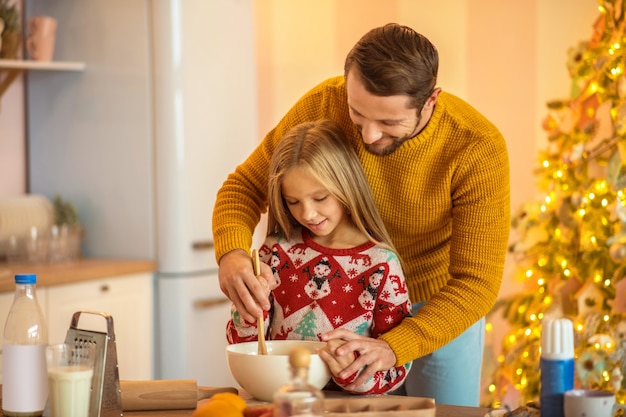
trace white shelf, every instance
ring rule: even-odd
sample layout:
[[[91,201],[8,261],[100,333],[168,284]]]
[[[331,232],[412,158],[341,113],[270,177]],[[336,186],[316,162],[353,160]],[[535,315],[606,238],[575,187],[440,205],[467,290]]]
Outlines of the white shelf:
[[[4,77],[0,77],[0,98],[9,86],[15,79],[18,75],[27,70],[67,71],[81,71],[85,69],[85,63],[82,62],[44,61],[24,60],[0,59],[0,74],[5,73]]]
[[[42,70],[65,71],[81,71],[85,69],[85,63],[81,62],[53,61],[16,60],[7,59],[0,59],[0,68],[9,69],[32,70]]]

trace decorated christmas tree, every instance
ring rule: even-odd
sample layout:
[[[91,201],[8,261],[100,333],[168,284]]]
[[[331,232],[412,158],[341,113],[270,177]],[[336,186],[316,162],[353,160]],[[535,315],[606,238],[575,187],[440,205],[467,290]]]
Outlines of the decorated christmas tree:
[[[503,314],[512,329],[503,339],[502,348],[487,396],[491,405],[515,406],[538,400],[540,387],[540,343],[542,319],[548,315],[571,318],[575,326],[576,386],[600,388],[615,392],[620,403],[626,400],[626,222],[626,22],[624,0],[599,0],[600,14],[594,25],[591,38],[571,48],[567,56],[567,65],[571,78],[570,99],[550,101],[543,127],[547,134],[548,146],[540,153],[535,174],[540,195],[536,200],[525,203],[512,217],[513,242],[509,249],[514,259],[519,280],[524,283],[522,291],[498,302],[491,314]]]

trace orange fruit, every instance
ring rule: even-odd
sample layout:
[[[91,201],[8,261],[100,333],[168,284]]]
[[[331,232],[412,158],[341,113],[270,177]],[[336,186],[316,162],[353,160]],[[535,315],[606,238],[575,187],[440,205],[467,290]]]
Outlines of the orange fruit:
[[[244,399],[238,395],[230,392],[225,392],[221,393],[214,394],[211,398],[213,400],[224,400],[233,404],[236,408],[242,412],[246,409],[247,405]]]
[[[209,400],[202,404],[200,404],[192,414],[192,417],[243,417],[243,411],[245,410],[246,406],[245,400],[233,393],[219,393],[212,396]]]

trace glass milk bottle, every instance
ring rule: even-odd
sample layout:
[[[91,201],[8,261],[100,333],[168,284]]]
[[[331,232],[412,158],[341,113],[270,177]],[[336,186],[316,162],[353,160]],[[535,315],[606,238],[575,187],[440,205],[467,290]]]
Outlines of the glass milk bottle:
[[[48,393],[45,350],[47,345],[47,330],[45,319],[36,297],[36,274],[19,274],[14,276],[16,285],[14,299],[5,324],[2,352],[2,412],[4,416],[17,417],[28,417],[41,416],[46,405]]]
[[[275,408],[275,417],[289,417],[293,416],[308,417],[323,417],[324,413],[324,397],[321,391],[308,383],[308,373],[310,362],[310,353],[308,349],[302,348],[295,348],[290,351],[289,358],[291,373],[291,382],[277,391],[274,395],[273,401]]]

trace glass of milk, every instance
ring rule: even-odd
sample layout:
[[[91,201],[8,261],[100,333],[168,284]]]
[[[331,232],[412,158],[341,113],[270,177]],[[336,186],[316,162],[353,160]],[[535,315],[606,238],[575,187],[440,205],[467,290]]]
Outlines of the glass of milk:
[[[95,357],[95,344],[76,345],[72,344],[56,344],[47,346],[46,351],[50,417],[89,417],[89,411],[91,392],[91,387]]]

